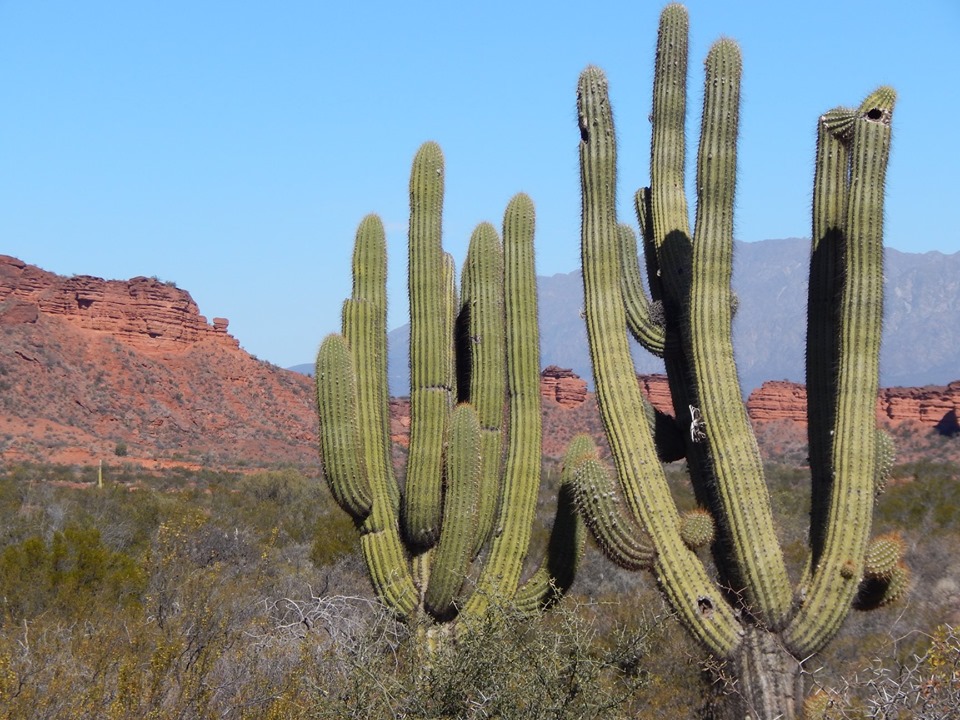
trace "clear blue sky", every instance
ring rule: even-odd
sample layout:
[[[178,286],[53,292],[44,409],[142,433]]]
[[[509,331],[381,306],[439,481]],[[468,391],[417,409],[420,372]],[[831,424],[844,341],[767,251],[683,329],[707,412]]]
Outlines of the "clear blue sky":
[[[55,272],[119,278],[153,274],[189,290],[207,317],[226,316],[244,348],[281,366],[311,361],[323,335],[338,328],[340,302],[349,292],[349,257],[355,227],[366,212],[379,212],[387,225],[391,255],[391,327],[404,323],[407,180],[410,162],[419,144],[431,138],[443,146],[447,164],[445,243],[460,262],[472,228],[483,219],[499,224],[508,197],[521,190],[531,194],[538,207],[538,273],[548,275],[578,268],[579,202],[575,89],[579,71],[588,64],[601,65],[609,76],[621,147],[620,195],[626,219],[631,193],[647,181],[651,66],[660,2],[404,2],[352,2],[177,0],[0,0],[0,251]],[[959,0],[807,0],[796,2],[692,0],[691,13],[691,126],[698,124],[701,62],[711,41],[722,35],[739,40],[745,59],[736,237],[746,241],[808,235],[815,118],[835,105],[852,105],[881,83],[899,91],[887,202],[887,245],[906,251],[960,252],[960,205],[956,190],[960,151],[957,40],[960,36]]]

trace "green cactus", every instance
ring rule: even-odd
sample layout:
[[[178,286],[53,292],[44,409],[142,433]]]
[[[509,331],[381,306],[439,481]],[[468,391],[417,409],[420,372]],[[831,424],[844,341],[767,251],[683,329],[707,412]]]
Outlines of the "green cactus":
[[[715,525],[713,517],[708,511],[699,508],[688,512],[682,515],[680,531],[682,539],[690,549],[695,550],[708,546],[715,539]]]
[[[462,299],[457,300],[453,261],[441,248],[444,161],[438,145],[426,142],[414,158],[410,187],[409,257],[411,406],[410,444],[402,493],[391,463],[386,362],[386,245],[382,223],[375,215],[365,218],[358,229],[353,258],[353,294],[344,304],[342,334],[327,336],[318,353],[316,379],[321,453],[325,474],[336,501],[350,514],[360,531],[361,547],[377,596],[400,617],[447,622],[464,613],[481,614],[492,600],[514,600],[519,607],[535,611],[555,601],[571,585],[585,536],[568,481],[562,486],[553,533],[543,566],[521,584],[540,484],[541,411],[539,389],[539,347],[533,243],[534,217],[533,204],[525,194],[512,198],[504,217],[503,246],[493,226],[483,223],[473,232],[461,279]],[[471,569],[482,550],[483,567]],[[467,577],[474,578],[475,588],[466,587]]]
[[[904,548],[904,542],[899,533],[888,533],[874,538],[869,544],[864,563],[864,575],[869,578],[881,580],[888,580],[893,576],[895,569],[902,559]]]
[[[619,563],[630,550],[622,529],[631,525],[648,534],[658,584],[693,635],[738,676],[738,691],[730,699],[739,717],[795,717],[802,701],[801,661],[828,643],[852,606],[878,606],[899,596],[908,580],[895,560],[884,578],[865,577],[865,563],[880,562],[868,548],[874,497],[890,465],[891,450],[876,429],[875,411],[882,304],[882,205],[894,93],[885,87],[870,95],[857,110],[835,110],[822,116],[815,176],[807,359],[812,493],[810,563],[799,587],[792,587],[777,537],[759,450],[744,408],[734,359],[731,324],[737,301],[731,290],[734,201],[741,65],[737,43],[724,39],[715,43],[708,53],[696,183],[696,220],[690,233],[684,178],[688,18],[684,7],[673,4],[661,14],[654,78],[651,186],[638,191],[635,204],[643,240],[650,299],[644,298],[634,240],[616,223],[616,143],[606,78],[593,66],[582,73],[578,89],[582,194],[582,252],[587,328],[598,401],[628,519],[610,510],[615,500],[593,501],[605,470],[585,463],[577,477],[578,504],[600,544]],[[675,435],[657,432],[640,394],[625,335],[626,328],[652,353],[664,357],[678,426],[685,429],[679,454]],[[673,459],[683,454],[700,511],[681,518],[658,459]],[[710,542],[717,581],[693,551],[702,542]]]

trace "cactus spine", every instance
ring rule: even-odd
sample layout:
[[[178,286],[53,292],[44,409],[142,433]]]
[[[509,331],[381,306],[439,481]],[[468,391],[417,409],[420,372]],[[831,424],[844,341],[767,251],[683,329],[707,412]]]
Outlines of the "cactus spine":
[[[354,520],[360,532],[362,552],[379,598],[398,615],[412,620],[423,615],[440,622],[454,619],[461,613],[482,613],[491,600],[514,599],[521,607],[535,610],[557,599],[572,581],[585,536],[568,487],[564,487],[545,564],[525,583],[521,583],[540,483],[539,343],[533,246],[534,212],[530,198],[520,194],[511,200],[504,218],[503,246],[493,226],[483,223],[474,231],[462,273],[462,300],[457,299],[453,260],[442,249],[443,156],[436,143],[425,143],[414,158],[410,186],[409,256],[411,405],[410,447],[402,493],[393,471],[390,452],[386,358],[386,245],[382,223],[374,215],[365,218],[358,229],[354,252],[352,297],[344,302],[342,334],[327,336],[318,353],[316,378],[321,458],[334,498]],[[471,564],[485,547],[482,568],[471,572]],[[474,592],[464,587],[467,576],[477,577]]]
[[[835,110],[821,117],[814,195],[814,244],[811,262],[808,369],[813,487],[810,564],[799,587],[792,588],[777,538],[758,447],[746,415],[734,361],[731,326],[736,300],[731,291],[734,199],[741,63],[736,43],[720,39],[708,53],[696,185],[696,222],[691,234],[684,188],[686,84],[688,19],[685,8],[674,3],[661,14],[654,78],[650,187],[637,192],[636,206],[643,242],[651,300],[642,297],[636,251],[622,246],[634,240],[616,224],[616,145],[606,80],[597,67],[584,70],[578,88],[582,198],[582,251],[587,327],[599,405],[624,503],[632,517],[626,520],[610,510],[613,500],[596,501],[602,469],[585,464],[578,476],[578,502],[601,546],[620,564],[631,549],[621,537],[627,521],[649,534],[657,582],[692,633],[714,654],[729,661],[742,682],[739,707],[753,717],[794,717],[803,695],[798,662],[829,642],[853,604],[864,607],[886,603],[907,584],[892,542],[868,544],[875,492],[890,461],[875,426],[882,291],[882,203],[894,94],[886,87],[875,92],[856,110]],[[647,419],[623,331],[628,328],[650,352],[664,357],[683,447],[678,454],[675,437]],[[680,518],[657,457],[671,459],[684,454],[700,511]],[[718,582],[714,584],[694,548],[711,537]],[[866,563],[886,572],[864,577]],[[669,450],[662,440],[674,437]]]

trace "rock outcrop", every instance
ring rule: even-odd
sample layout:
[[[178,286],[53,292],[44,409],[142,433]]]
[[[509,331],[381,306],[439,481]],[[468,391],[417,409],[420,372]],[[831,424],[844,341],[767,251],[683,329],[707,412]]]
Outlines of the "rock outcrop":
[[[878,394],[877,416],[880,421],[892,424],[914,422],[927,427],[937,428],[948,435],[956,431],[958,414],[960,414],[960,381],[955,381],[946,386],[904,387],[882,388]],[[806,388],[801,384],[784,381],[772,381],[765,383],[751,394],[747,401],[748,415],[756,423],[784,420],[806,424]]]
[[[570,369],[560,368],[554,365],[550,365],[541,372],[540,393],[543,398],[554,401],[563,407],[571,408],[581,405],[587,398],[587,383],[583,380]]]
[[[955,432],[957,427],[957,419],[960,412],[960,381],[955,381],[946,386],[906,387],[889,388],[881,390],[878,405],[878,413],[892,423],[915,421],[924,425],[936,427],[947,432]]]
[[[64,278],[6,256],[0,256],[0,324],[4,340],[0,347],[0,462],[34,461],[79,464],[132,462],[151,467],[172,463],[256,467],[287,463],[305,466],[319,463],[316,445],[316,416],[311,379],[253,358],[227,333],[228,320],[216,317],[209,325],[188,293],[153,279],[138,278],[128,281],[109,281],[87,276]]]
[[[109,280],[83,275],[67,278],[46,271],[9,256],[0,255],[0,304],[7,306],[0,314],[2,324],[34,321],[39,314],[62,318],[80,328],[110,335],[119,341],[146,352],[184,349],[199,341],[210,339],[236,347],[239,343],[227,332],[228,320],[216,317],[212,324],[208,323],[189,293],[154,278],[136,277],[125,281]]]
[[[751,393],[747,401],[747,408],[750,419],[756,423],[789,420],[806,424],[807,419],[806,415],[807,399],[806,390],[804,385],[787,381],[768,381]]]
[[[0,256],[0,419],[0,462],[35,461],[93,465],[101,460],[161,466],[172,464],[260,467],[284,463],[317,466],[315,401],[311,379],[253,358],[229,334],[225,317],[207,322],[188,293],[152,278],[110,281],[84,275],[66,279],[7,256]],[[589,433],[605,446],[596,402],[585,381],[569,370],[549,366],[540,377],[544,416],[543,453],[559,459],[574,434]],[[797,446],[796,457],[804,458],[806,392],[801,384],[769,381],[752,394],[746,405],[764,447]],[[893,425],[913,422],[946,435],[958,433],[960,380],[944,387],[882,389],[877,406],[880,421]],[[390,409],[394,454],[399,459],[409,440],[410,411],[408,398],[393,398]],[[640,390],[660,411],[673,414],[668,382],[665,375],[638,375]],[[127,454],[119,460],[121,446]]]
[[[645,374],[637,376],[640,387],[642,393],[656,409],[669,415],[675,415],[667,376],[663,374]]]

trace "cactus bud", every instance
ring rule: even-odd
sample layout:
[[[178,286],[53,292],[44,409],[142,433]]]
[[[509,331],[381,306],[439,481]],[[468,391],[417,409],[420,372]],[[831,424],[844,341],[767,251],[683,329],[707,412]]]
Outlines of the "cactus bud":
[[[688,512],[681,517],[680,533],[683,541],[692,551],[706,546],[712,542],[715,536],[715,524],[712,516],[705,510],[699,508]]]

